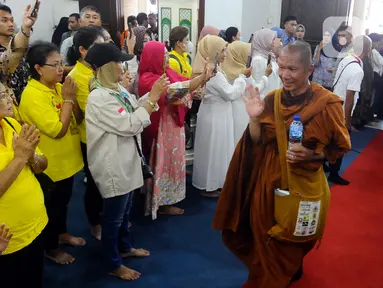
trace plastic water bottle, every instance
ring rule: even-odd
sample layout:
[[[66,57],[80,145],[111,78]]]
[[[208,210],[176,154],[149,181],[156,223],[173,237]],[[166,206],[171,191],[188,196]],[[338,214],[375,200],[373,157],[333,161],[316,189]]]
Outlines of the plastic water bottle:
[[[289,150],[293,144],[302,144],[303,132],[303,125],[301,121],[301,119],[299,115],[295,115],[297,116],[294,116],[293,122],[291,123],[289,133]]]

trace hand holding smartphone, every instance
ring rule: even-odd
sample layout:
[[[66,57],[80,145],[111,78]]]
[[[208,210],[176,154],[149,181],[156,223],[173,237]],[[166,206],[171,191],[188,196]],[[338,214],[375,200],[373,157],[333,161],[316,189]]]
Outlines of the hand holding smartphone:
[[[128,23],[129,35],[129,39],[131,39],[133,35],[132,30],[132,23],[130,22]]]
[[[270,52],[268,55],[267,64],[267,66],[271,64],[271,62],[272,56]]]
[[[38,13],[39,8],[39,4],[40,4],[39,0],[36,0],[34,5],[31,7],[33,7],[31,11],[31,15],[29,15],[33,18],[36,18]]]

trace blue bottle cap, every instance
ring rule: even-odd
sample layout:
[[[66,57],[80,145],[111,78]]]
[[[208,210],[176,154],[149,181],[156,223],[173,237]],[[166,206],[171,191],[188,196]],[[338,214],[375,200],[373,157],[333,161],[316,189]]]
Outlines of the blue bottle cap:
[[[294,121],[300,121],[301,119],[301,117],[299,115],[295,115],[294,117]]]

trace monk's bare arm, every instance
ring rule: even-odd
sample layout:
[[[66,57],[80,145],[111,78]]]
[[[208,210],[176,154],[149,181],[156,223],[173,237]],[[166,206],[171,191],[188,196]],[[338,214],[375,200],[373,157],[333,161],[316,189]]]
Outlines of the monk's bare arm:
[[[250,119],[249,128],[250,135],[252,140],[254,144],[258,144],[260,142],[261,136],[261,130],[260,121],[259,117],[255,117]]]

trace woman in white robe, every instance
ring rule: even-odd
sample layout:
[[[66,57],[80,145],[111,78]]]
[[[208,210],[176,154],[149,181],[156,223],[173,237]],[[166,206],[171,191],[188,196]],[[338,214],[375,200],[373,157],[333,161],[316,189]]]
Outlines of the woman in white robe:
[[[246,81],[242,78],[237,78],[232,86],[223,72],[219,66],[216,76],[210,79],[206,86],[206,93],[198,112],[196,134],[194,150],[193,181],[193,186],[207,192],[201,192],[202,196],[211,197],[219,197],[217,190],[223,187],[228,167],[235,149],[234,136],[234,128],[232,106],[232,101],[238,99],[244,94],[246,87]],[[215,56],[218,51],[219,55],[219,63],[223,62],[226,55],[227,43],[219,37],[215,36],[206,36],[199,42],[196,59],[192,69],[196,73],[203,69],[204,59],[208,58],[211,63],[214,63]]]
[[[252,65],[251,63],[252,71],[252,75],[254,79],[256,84],[258,85],[262,82],[265,75],[265,71],[267,67],[268,58],[271,54],[271,66],[272,70],[270,75],[268,75],[268,82],[264,89],[261,91],[261,97],[263,98],[272,91],[273,91],[282,87],[282,83],[278,74],[278,70],[277,59],[279,55],[282,45],[281,41],[277,37],[277,32],[270,29],[265,28],[255,32],[253,37],[252,44]]]
[[[252,77],[252,68],[246,68],[249,57],[251,54],[251,44],[239,41],[236,41],[228,45],[227,55],[222,65],[222,69],[231,85],[238,77],[245,78],[246,84],[251,85],[258,88],[261,93],[268,84],[268,77],[271,73],[271,68],[266,70],[258,83],[256,83]],[[249,123],[249,117],[246,110],[245,104],[241,96],[232,102],[233,117],[234,123],[234,140],[235,146],[239,141]],[[244,95],[246,97],[246,91]]]

